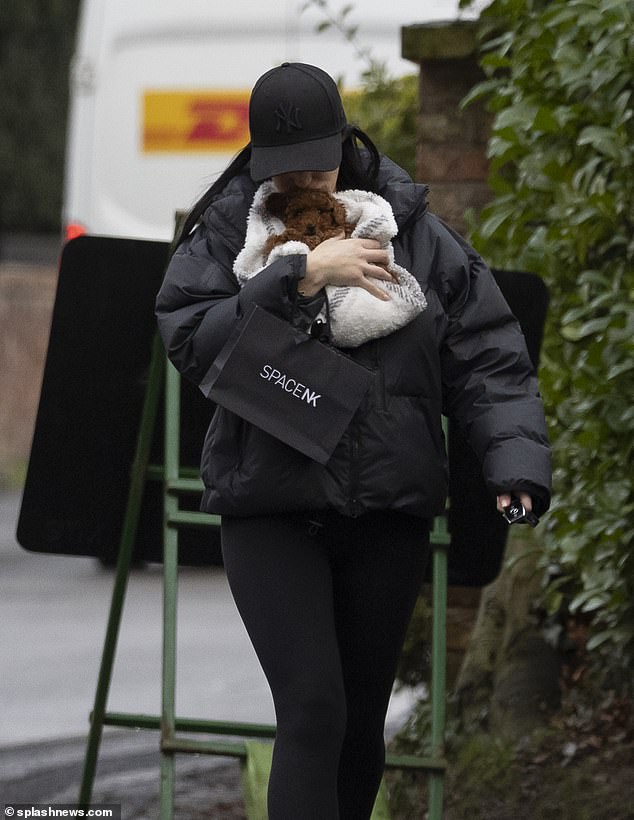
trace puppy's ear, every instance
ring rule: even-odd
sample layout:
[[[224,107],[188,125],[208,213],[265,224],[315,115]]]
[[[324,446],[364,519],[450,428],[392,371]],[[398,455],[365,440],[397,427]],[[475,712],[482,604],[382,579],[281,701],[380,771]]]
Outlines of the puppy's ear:
[[[284,193],[274,192],[266,199],[265,204],[266,210],[275,217],[282,219],[286,211],[288,200],[288,195]]]

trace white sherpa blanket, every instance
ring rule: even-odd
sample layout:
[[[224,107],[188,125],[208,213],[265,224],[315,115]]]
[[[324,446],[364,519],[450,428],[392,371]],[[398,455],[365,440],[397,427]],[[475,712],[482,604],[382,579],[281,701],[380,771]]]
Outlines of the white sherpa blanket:
[[[388,270],[397,275],[398,283],[376,279],[372,280],[390,295],[390,301],[382,301],[360,287],[354,287],[327,285],[326,290],[331,340],[338,347],[356,347],[369,340],[387,335],[407,324],[427,307],[426,299],[416,279],[402,267],[395,263],[391,240],[398,231],[391,207],[385,199],[373,193],[360,190],[349,190],[333,194],[344,205],[348,221],[357,224],[351,237],[376,239],[388,251],[389,259]],[[302,242],[291,241],[275,246],[267,259],[264,255],[264,246],[268,236],[281,234],[285,229],[284,223],[265,209],[264,204],[269,195],[276,190],[272,182],[267,181],[260,186],[256,193],[249,213],[245,243],[234,264],[234,271],[241,286],[279,256],[310,252],[308,246]],[[325,308],[318,318],[326,318]]]

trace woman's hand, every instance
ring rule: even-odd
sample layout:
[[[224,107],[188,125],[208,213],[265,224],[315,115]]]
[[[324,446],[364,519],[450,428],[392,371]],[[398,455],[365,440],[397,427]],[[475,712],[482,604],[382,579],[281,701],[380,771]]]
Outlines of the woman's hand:
[[[307,254],[306,267],[306,274],[300,285],[300,292],[306,296],[313,296],[326,285],[361,287],[377,298],[386,301],[391,297],[371,280],[398,281],[396,277],[387,271],[389,259],[387,250],[382,249],[378,241],[372,239],[350,238],[345,240],[343,232],[341,236],[325,240]]]
[[[511,494],[503,494],[497,496],[497,509],[500,513],[504,512],[504,507],[508,507],[511,502]],[[517,496],[527,512],[532,511],[532,499],[529,494],[519,492]]]

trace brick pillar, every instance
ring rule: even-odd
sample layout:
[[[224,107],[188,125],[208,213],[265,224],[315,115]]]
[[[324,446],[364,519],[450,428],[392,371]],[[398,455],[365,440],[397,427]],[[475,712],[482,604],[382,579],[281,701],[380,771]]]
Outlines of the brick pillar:
[[[430,185],[430,209],[461,233],[466,231],[465,210],[472,208],[478,211],[492,197],[486,183],[488,168],[486,147],[490,129],[490,117],[479,102],[460,110],[460,101],[483,76],[477,62],[477,21],[436,22],[409,26],[402,29],[402,56],[420,66],[420,109],[417,146],[417,179]]]

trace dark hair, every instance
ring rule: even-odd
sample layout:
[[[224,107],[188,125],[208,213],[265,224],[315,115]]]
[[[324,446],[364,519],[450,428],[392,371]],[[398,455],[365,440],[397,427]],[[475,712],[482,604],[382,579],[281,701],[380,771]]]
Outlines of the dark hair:
[[[379,193],[377,184],[380,162],[380,155],[377,148],[368,135],[357,126],[348,124],[344,129],[342,139],[342,159],[337,184],[337,190],[361,189]],[[359,149],[358,140],[365,147],[364,153]]]
[[[231,180],[239,174],[248,164],[251,154],[251,145],[249,142],[234,158],[218,178],[193,206],[180,226],[176,237],[172,244],[171,251],[175,251],[176,249],[192,231],[204,213]]]
[[[377,192],[377,183],[380,161],[380,155],[377,148],[367,134],[355,125],[346,125],[342,133],[342,159],[337,184],[337,190],[359,189]],[[221,193],[230,181],[241,173],[248,165],[251,155],[251,144],[249,143],[237,154],[224,171],[194,205],[185,218],[172,245],[173,252],[192,231],[206,210]],[[358,140],[364,146],[365,151],[360,150]]]

